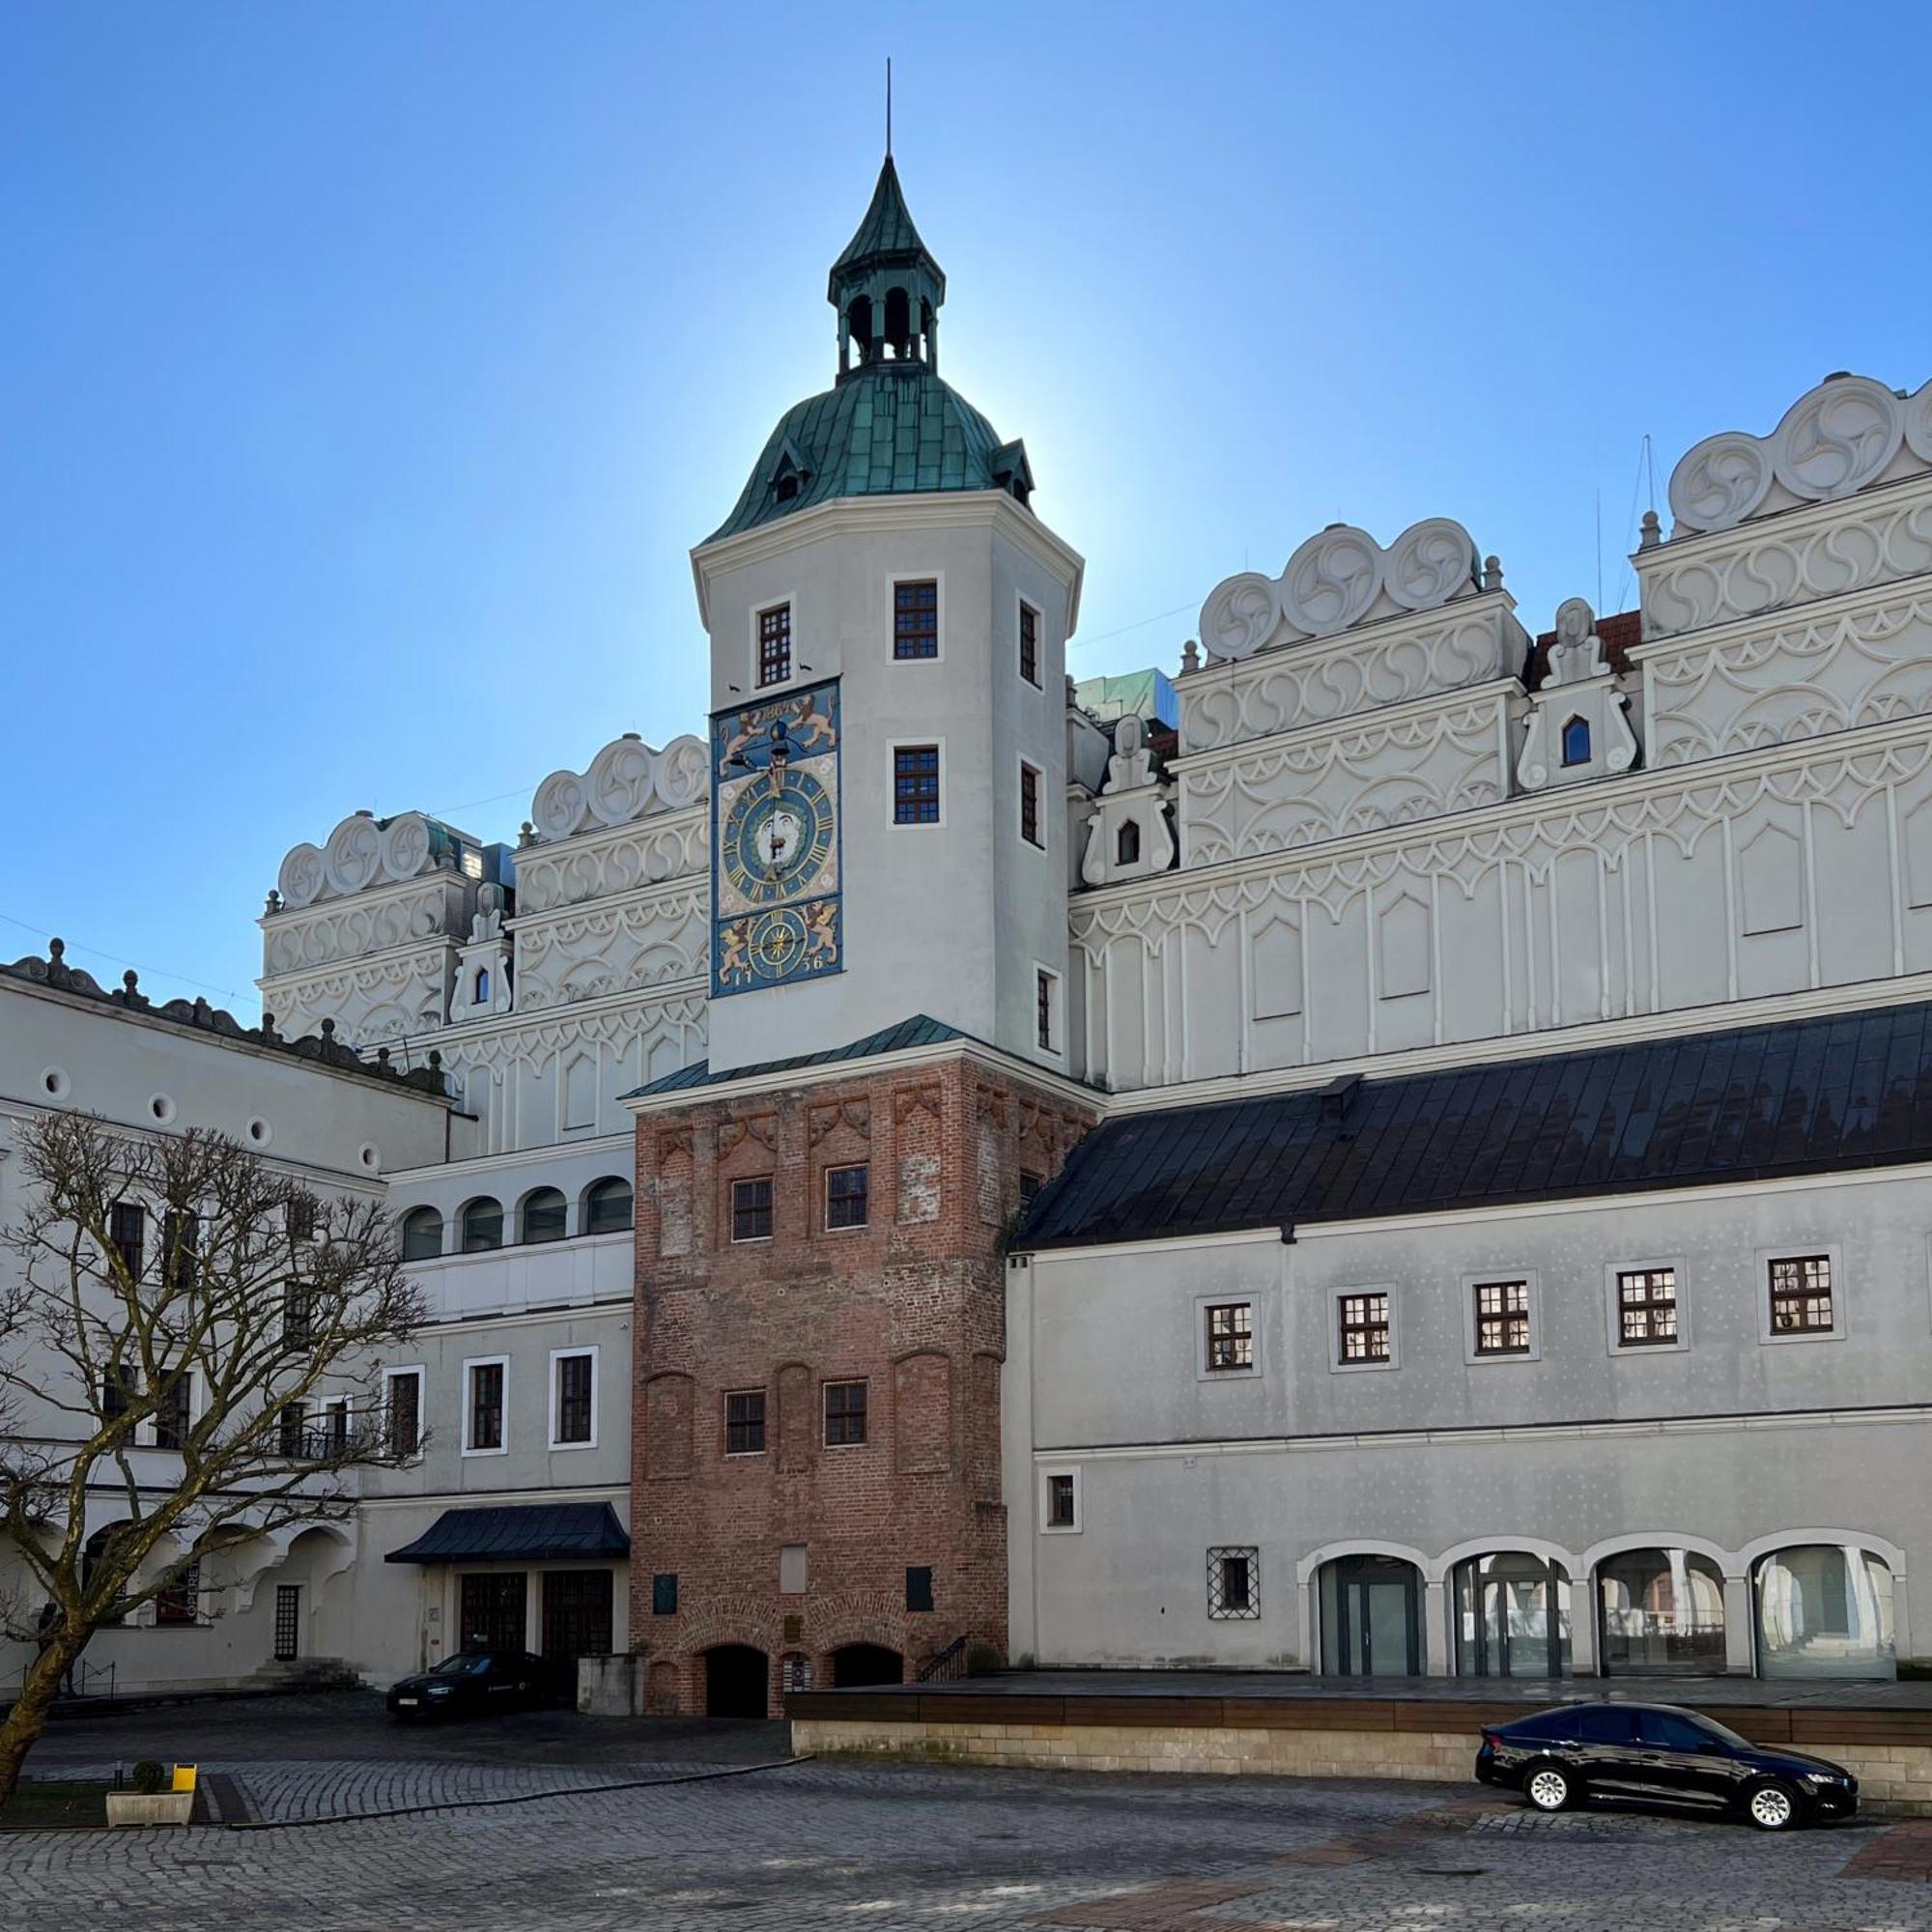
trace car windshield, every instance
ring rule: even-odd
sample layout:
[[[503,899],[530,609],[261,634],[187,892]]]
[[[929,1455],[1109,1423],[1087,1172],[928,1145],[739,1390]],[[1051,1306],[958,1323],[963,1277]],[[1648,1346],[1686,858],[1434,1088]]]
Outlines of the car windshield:
[[[1750,1742],[1721,1723],[1701,1713],[1694,1714],[1685,1713],[1686,1719],[1700,1728],[1715,1735],[1729,1745],[1747,1749],[1756,1748]]]
[[[480,1675],[488,1671],[491,1662],[489,1655],[460,1653],[445,1658],[434,1667],[430,1674],[443,1676]]]

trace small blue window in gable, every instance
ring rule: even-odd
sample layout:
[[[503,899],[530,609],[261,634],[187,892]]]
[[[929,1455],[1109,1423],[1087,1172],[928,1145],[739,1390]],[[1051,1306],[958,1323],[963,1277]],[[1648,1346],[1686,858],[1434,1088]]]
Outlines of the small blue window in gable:
[[[1591,758],[1591,739],[1589,724],[1579,716],[1570,719],[1561,729],[1562,764],[1566,767],[1589,763]]]
[[[473,999],[475,1004],[487,1004],[490,998],[490,977],[487,969],[478,969],[475,975]]]

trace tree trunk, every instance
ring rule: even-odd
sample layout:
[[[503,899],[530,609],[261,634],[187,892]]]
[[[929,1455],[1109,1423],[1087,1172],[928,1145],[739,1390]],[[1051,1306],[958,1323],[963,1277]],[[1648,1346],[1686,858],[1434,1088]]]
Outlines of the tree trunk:
[[[78,1658],[93,1632],[69,1633],[64,1629],[26,1670],[20,1692],[0,1726],[0,1806],[10,1801],[17,1784],[26,1755],[43,1731],[66,1671]]]

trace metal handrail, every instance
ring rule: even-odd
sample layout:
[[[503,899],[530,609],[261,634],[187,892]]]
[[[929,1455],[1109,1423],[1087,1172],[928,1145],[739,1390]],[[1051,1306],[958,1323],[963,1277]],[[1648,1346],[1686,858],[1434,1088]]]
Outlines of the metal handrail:
[[[925,1663],[919,1671],[917,1682],[950,1681],[965,1677],[968,1673],[967,1664],[968,1637],[963,1634]]]

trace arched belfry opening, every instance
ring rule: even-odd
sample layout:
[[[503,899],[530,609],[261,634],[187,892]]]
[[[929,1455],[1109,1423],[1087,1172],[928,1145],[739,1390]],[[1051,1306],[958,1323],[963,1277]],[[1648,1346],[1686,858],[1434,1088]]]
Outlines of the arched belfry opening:
[[[829,275],[828,297],[838,313],[838,381],[882,364],[918,363],[936,373],[937,313],[945,295],[945,275],[922,240],[907,209],[893,159],[888,155],[864,219]]]

